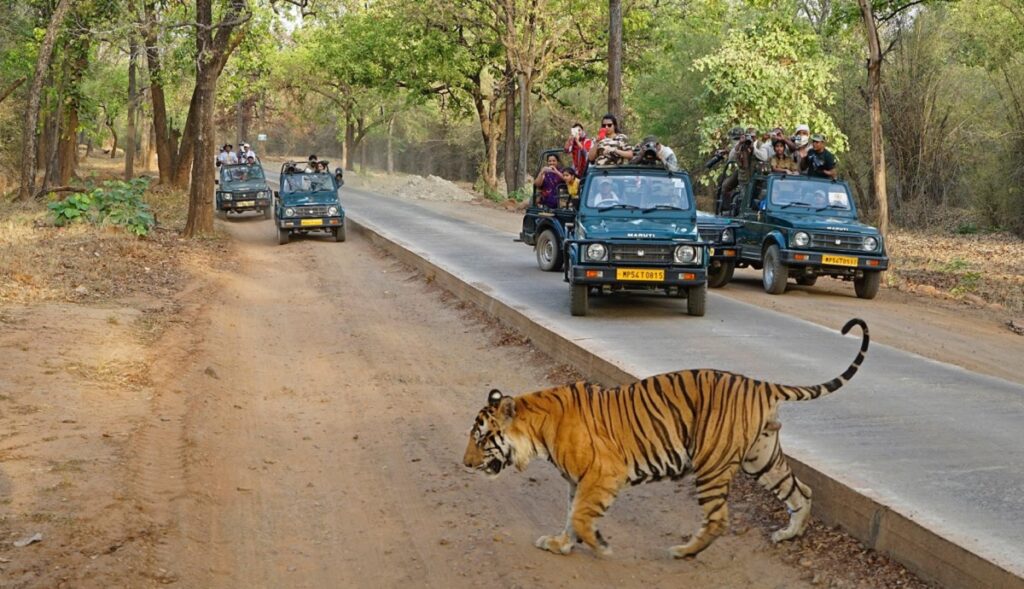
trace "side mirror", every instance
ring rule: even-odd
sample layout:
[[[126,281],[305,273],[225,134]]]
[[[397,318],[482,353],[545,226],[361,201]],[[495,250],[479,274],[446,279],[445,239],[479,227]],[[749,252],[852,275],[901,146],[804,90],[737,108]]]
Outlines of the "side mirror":
[[[214,179],[214,184],[217,185],[219,185],[219,179],[214,178],[216,179]]]
[[[343,171],[340,167],[335,169],[335,177],[339,179],[339,180],[343,178]]]
[[[757,209],[760,211],[765,211],[767,208],[767,203],[766,199],[762,199],[758,201],[757,202]]]
[[[275,199],[278,199],[279,197],[279,191],[275,191],[277,190],[273,191],[273,195]]]

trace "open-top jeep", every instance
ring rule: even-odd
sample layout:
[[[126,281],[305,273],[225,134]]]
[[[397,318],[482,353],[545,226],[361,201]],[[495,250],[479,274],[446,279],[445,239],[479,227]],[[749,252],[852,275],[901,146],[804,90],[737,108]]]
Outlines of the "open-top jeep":
[[[338,195],[338,190],[343,183],[341,170],[337,169],[335,175],[324,172],[315,173],[303,172],[303,163],[286,162],[281,168],[279,191],[275,191],[275,213],[279,244],[287,244],[292,233],[324,232],[333,236],[335,241],[342,242],[346,240],[345,213]]]
[[[523,227],[518,240],[534,247],[538,266],[542,271],[559,271],[563,269],[563,244],[568,231],[576,219],[576,202],[567,192],[559,195],[557,208],[544,207],[539,198],[539,190],[534,185],[532,196],[524,214]],[[564,156],[562,149],[548,149],[541,154],[541,166],[552,155]]]
[[[877,229],[859,221],[855,204],[848,185],[843,181],[803,176],[776,174],[755,174],[744,190],[734,213],[741,226],[737,234],[740,267],[750,266],[763,270],[763,287],[770,294],[780,294],[786,291],[788,278],[794,278],[799,285],[811,286],[822,275],[852,280],[858,298],[874,299],[880,286],[881,274],[889,265],[882,236]]]
[[[238,213],[246,211],[258,211],[267,219],[271,218],[271,193],[262,166],[257,164],[234,164],[224,165],[219,168],[219,177],[214,181],[217,186],[215,197],[215,209],[217,216],[223,219],[231,212]]]
[[[570,311],[575,316],[587,315],[590,292],[604,294],[633,291],[658,292],[687,299],[687,310],[690,315],[701,316],[705,314],[707,282],[708,248],[698,234],[696,211],[690,177],[684,172],[673,172],[660,167],[626,165],[612,167],[590,166],[583,185],[577,215],[565,241],[564,254],[566,258],[565,278],[570,284]]]

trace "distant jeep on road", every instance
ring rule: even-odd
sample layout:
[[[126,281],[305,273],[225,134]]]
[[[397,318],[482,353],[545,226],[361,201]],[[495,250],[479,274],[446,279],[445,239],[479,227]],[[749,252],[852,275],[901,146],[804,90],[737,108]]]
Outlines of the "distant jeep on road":
[[[228,213],[240,213],[246,211],[258,211],[267,219],[271,218],[271,194],[262,166],[258,164],[238,164],[224,165],[219,168],[219,176],[215,181],[217,188],[215,194],[215,210],[220,218],[225,219]]]
[[[663,292],[669,296],[687,299],[687,310],[690,315],[701,316],[705,313],[707,286],[708,247],[699,237],[696,210],[689,174],[651,166],[626,165],[622,166],[590,166],[581,190],[578,212],[564,245],[566,279],[570,284],[570,311],[575,316],[587,315],[590,294],[609,294],[621,292]]]
[[[782,294],[786,290],[788,279],[793,277],[799,285],[812,286],[819,276],[829,276],[853,281],[856,294],[859,298],[872,299],[878,292],[882,273],[889,266],[883,238],[877,229],[859,221],[857,211],[849,187],[844,181],[783,174],[755,174],[747,185],[733,214],[740,225],[737,235],[739,250],[739,267],[749,266],[763,270],[763,287],[769,294]]]
[[[280,174],[280,190],[275,192],[275,212],[279,244],[287,244],[292,233],[324,232],[329,234],[338,242],[346,241],[345,214],[337,192],[343,182],[340,167],[334,175],[324,172],[303,172],[304,163],[285,162],[282,166]]]

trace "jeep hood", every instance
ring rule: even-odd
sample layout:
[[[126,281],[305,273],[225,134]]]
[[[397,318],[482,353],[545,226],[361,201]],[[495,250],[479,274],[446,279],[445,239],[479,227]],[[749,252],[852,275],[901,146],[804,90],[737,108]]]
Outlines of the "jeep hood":
[[[851,217],[844,217],[816,214],[783,213],[771,215],[768,222],[796,230],[848,232],[858,234],[877,235],[879,231],[875,228]]]
[[[281,202],[288,206],[311,205],[320,205],[341,204],[335,190],[327,191],[280,194]]]
[[[580,222],[584,229],[587,239],[684,239],[697,240],[696,226],[691,218],[667,218],[632,216],[617,217],[605,214],[581,217]]]
[[[269,188],[264,180],[250,180],[246,181],[238,181],[227,184],[222,184],[219,190],[226,192],[238,192],[269,191]]]
[[[720,225],[724,227],[730,224],[730,220],[723,218],[707,212],[698,210],[696,219],[698,224],[703,225]]]

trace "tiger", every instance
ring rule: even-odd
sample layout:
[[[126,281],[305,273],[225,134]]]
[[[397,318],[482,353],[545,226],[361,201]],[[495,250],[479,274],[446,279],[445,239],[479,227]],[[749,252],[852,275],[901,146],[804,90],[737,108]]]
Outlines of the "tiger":
[[[854,317],[840,330],[844,336],[855,326],[861,327],[862,343],[855,359],[839,377],[815,386],[786,386],[716,369],[692,369],[661,374],[612,389],[583,381],[513,397],[493,388],[472,426],[462,464],[493,479],[511,465],[521,472],[534,457],[549,460],[569,483],[568,514],[563,532],[539,537],[534,544],[541,549],[566,556],[579,541],[601,556],[611,555],[611,548],[596,526],[623,487],[694,474],[697,498],[702,511],[702,526],[686,543],[668,548],[674,558],[695,557],[728,529],[728,494],[733,476],[741,469],[786,505],[790,515],[787,525],[770,535],[774,544],[802,535],[809,521],[812,501],[812,490],[791,472],[780,447],[777,411],[781,401],[816,399],[839,389],[856,374],[868,350],[870,339],[867,322]]]

